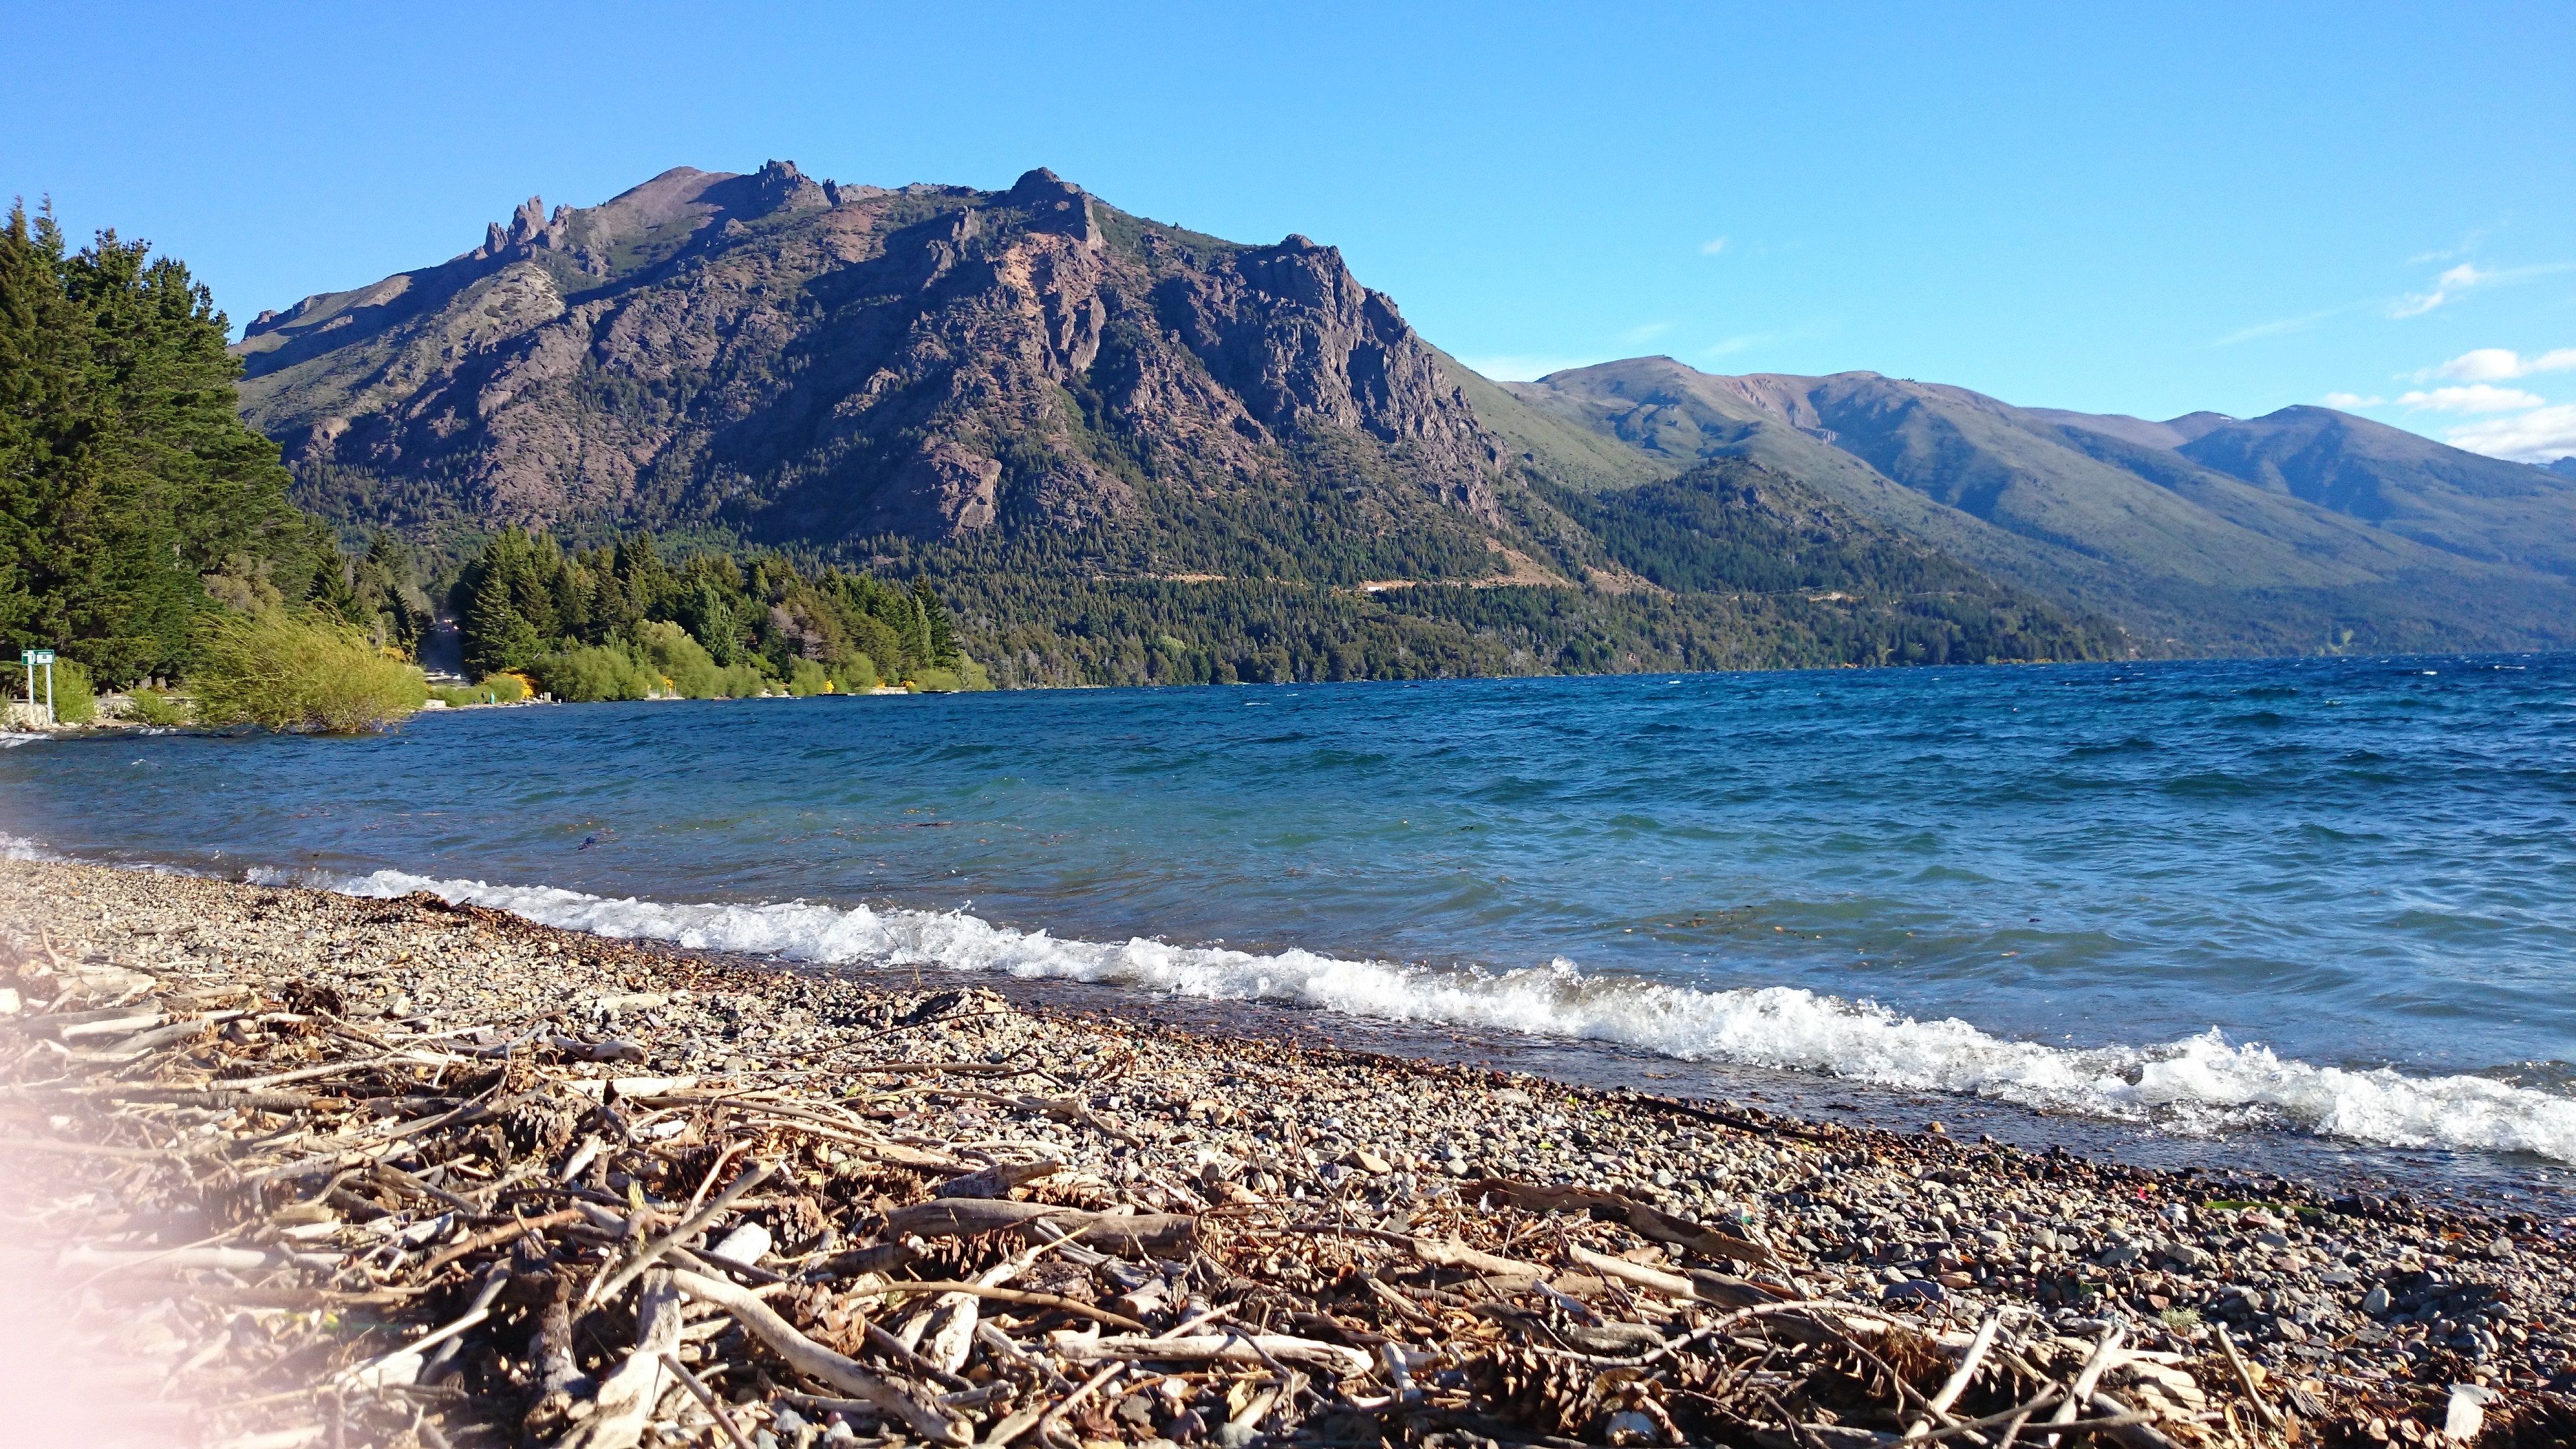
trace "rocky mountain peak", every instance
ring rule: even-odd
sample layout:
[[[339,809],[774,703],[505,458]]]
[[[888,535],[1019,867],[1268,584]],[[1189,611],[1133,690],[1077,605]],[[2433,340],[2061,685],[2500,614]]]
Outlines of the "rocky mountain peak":
[[[530,196],[515,209],[507,225],[490,222],[483,246],[470,255],[479,260],[524,253],[536,248],[556,248],[562,243],[571,208],[558,206],[550,219],[539,196]]]
[[[1102,237],[1088,193],[1043,166],[1024,173],[1000,199],[1003,204],[1029,213],[1031,230],[1072,236],[1094,251],[1102,245]]]
[[[578,519],[663,527],[693,519],[824,544],[886,534],[945,540],[998,528],[1072,530],[1152,519],[1158,498],[1325,486],[1390,529],[1426,508],[1462,527],[1496,527],[1504,450],[1389,299],[1358,282],[1337,249],[1294,235],[1271,247],[1238,247],[1125,216],[1117,249],[1104,234],[1114,209],[1044,167],[997,193],[919,185],[893,191],[816,182],[782,159],[743,176],[675,169],[596,207],[547,214],[533,197],[459,262],[308,300],[244,341],[246,410],[308,476],[385,479],[474,518],[552,526]]]
[[[751,177],[752,188],[761,212],[829,206],[833,204],[826,190],[829,183],[819,184],[803,175],[793,161],[771,159]]]

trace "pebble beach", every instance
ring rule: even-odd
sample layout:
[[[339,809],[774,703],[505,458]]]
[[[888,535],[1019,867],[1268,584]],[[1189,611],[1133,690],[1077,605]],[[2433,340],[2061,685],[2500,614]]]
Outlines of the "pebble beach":
[[[931,975],[912,985],[597,938],[423,895],[388,901],[58,862],[0,863],[0,1131],[11,1280],[40,1288],[51,1352],[119,1397],[81,1406],[90,1442],[221,1444],[1215,1444],[1985,1444],[2564,1443],[2576,1441],[2576,1225],[2216,1171],[2163,1172],[1922,1132],[1896,1133],[1508,1073],[1157,1025]]]

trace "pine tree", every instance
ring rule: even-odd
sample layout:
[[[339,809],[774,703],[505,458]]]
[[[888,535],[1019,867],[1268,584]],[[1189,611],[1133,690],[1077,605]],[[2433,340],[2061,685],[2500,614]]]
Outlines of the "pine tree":
[[[913,597],[923,616],[926,645],[925,663],[943,667],[955,665],[959,657],[949,617],[926,579],[916,578],[912,590]]]
[[[248,601],[301,606],[340,585],[337,549],[286,502],[287,475],[274,444],[243,426],[234,414],[235,362],[224,349],[229,324],[181,263],[102,231],[93,247],[71,256],[53,219],[18,205],[0,230],[0,616],[1,646],[54,645],[85,664],[106,685],[178,670],[193,646],[195,620],[216,603],[207,580],[218,577]]]

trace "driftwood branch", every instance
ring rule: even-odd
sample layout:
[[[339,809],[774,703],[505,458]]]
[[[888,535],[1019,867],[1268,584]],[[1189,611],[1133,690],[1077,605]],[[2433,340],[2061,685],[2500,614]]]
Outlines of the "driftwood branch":
[[[735,1201],[767,1181],[775,1169],[771,1164],[756,1164],[711,1201],[687,1217],[677,1227],[640,1251],[634,1259],[604,1281],[594,1279],[594,1287],[585,1297],[585,1304],[610,1300],[666,1252],[689,1241],[730,1208]]]
[[[849,1358],[816,1344],[749,1291],[732,1284],[686,1272],[673,1272],[673,1280],[687,1296],[718,1305],[777,1352],[794,1369],[868,1403],[884,1415],[899,1419],[932,1442],[961,1447],[972,1442],[971,1426],[965,1420],[890,1383]]]
[[[1778,1258],[1769,1248],[1744,1238],[1683,1219],[1618,1194],[1562,1185],[1531,1184],[1507,1179],[1487,1178],[1467,1184],[1464,1190],[1472,1200],[1500,1200],[1528,1212],[1581,1211],[1602,1220],[1622,1223],[1649,1239],[1740,1262],[1778,1264]]]
[[[971,1237],[1046,1220],[1083,1242],[1143,1252],[1170,1252],[1187,1247],[1197,1235],[1197,1218],[1181,1214],[1105,1214],[1001,1199],[937,1198],[898,1208],[887,1216],[887,1234],[891,1237]]]

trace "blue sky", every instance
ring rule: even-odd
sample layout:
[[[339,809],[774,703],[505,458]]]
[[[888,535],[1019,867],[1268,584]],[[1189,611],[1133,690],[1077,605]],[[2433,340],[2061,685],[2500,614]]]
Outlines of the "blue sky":
[[[840,181],[1001,184],[1042,163],[1125,209],[1245,241],[1301,232],[1336,245],[1434,341],[1500,377],[1651,352],[1717,372],[1870,370],[1968,386],[2020,403],[2164,416],[2205,407],[2244,416],[2330,398],[2373,417],[2515,457],[2576,450],[2576,4],[1544,6],[411,6],[80,7],[7,0],[9,139],[0,149],[0,188],[53,201],[75,232],[111,225],[184,256],[236,318],[459,253],[526,195],[586,206],[673,165],[741,171],[778,156]]]

